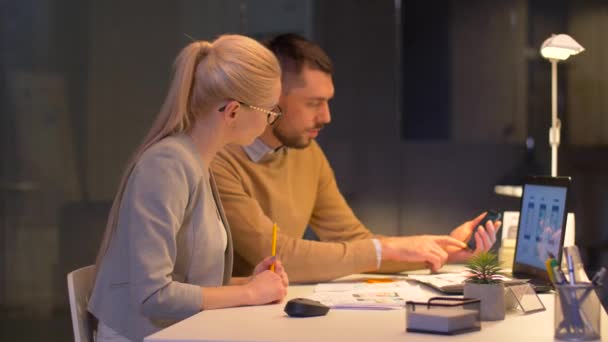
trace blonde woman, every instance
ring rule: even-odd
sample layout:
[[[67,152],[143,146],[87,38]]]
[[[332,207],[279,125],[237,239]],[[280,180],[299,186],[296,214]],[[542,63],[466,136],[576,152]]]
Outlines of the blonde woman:
[[[202,310],[277,302],[285,297],[288,280],[280,261],[268,257],[256,266],[252,276],[245,278],[231,278],[233,252],[230,231],[208,166],[218,150],[228,143],[249,144],[280,116],[277,105],[281,90],[280,67],[274,55],[255,40],[240,35],[225,35],[212,42],[200,41],[191,43],[182,50],[175,63],[175,73],[165,102],[153,126],[136,152],[122,179],[110,213],[106,230],[97,259],[96,278],[88,309],[98,320],[97,341],[141,341],[146,336]],[[276,266],[274,272],[267,270],[274,261]]]

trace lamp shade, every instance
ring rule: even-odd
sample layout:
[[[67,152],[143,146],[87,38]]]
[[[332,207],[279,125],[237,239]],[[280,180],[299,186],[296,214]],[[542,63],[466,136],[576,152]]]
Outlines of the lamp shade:
[[[577,54],[585,50],[581,45],[568,35],[564,34],[556,34],[558,35],[553,35],[544,41],[541,47],[540,51],[542,56],[547,59],[566,60],[569,56]]]

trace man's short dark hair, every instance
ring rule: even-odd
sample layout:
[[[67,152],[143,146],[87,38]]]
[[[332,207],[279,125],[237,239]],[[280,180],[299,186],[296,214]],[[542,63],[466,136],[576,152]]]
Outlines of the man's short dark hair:
[[[322,71],[328,74],[332,75],[334,70],[333,65],[329,57],[320,46],[309,40],[299,35],[292,33],[287,33],[276,36],[265,43],[266,47],[275,53],[281,65],[283,71],[298,74],[300,73],[304,65],[314,69]]]

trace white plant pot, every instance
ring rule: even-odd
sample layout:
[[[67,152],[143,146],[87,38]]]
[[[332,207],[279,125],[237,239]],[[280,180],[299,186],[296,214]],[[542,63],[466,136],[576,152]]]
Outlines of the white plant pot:
[[[492,321],[503,320],[505,317],[505,305],[504,284],[500,283],[496,284],[487,284],[465,283],[464,288],[464,298],[473,298],[480,299],[481,303],[480,308],[481,311],[480,316],[482,321]]]

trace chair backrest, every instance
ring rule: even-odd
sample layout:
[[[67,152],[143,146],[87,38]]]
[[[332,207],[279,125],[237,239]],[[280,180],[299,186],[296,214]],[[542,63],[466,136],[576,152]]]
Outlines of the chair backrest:
[[[94,270],[94,265],[90,265],[71,272],[67,275],[68,291],[71,315],[74,337],[75,342],[94,342],[93,335],[92,316],[87,310],[89,296],[93,286]]]

